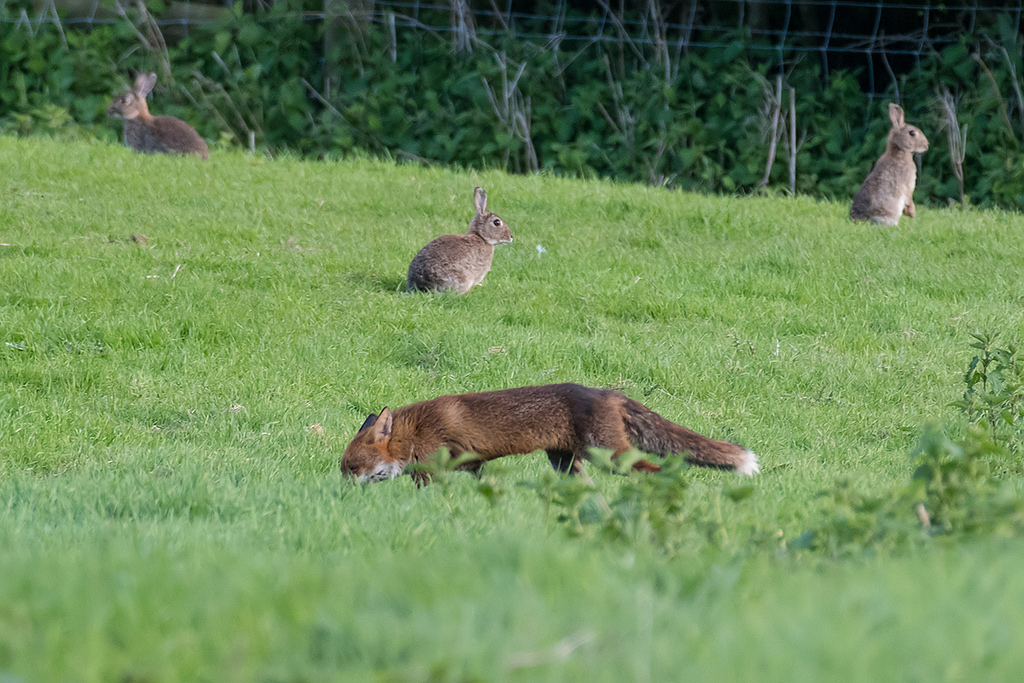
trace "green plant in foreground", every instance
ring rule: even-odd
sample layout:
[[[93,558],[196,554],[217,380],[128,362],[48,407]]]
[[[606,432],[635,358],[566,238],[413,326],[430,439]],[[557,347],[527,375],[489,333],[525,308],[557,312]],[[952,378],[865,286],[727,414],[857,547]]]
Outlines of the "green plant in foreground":
[[[997,332],[985,332],[971,335],[976,340],[969,345],[981,352],[972,358],[963,380],[967,387],[962,399],[952,404],[963,411],[971,422],[989,430],[994,442],[1003,433],[1007,447],[1012,451],[1016,449],[1024,426],[1024,364],[1019,363],[1017,346],[1011,343],[1001,347],[996,346]]]
[[[795,544],[795,549],[819,551],[835,557],[865,552],[896,551],[937,536],[1016,536],[1024,532],[1024,499],[1011,482],[998,480],[992,473],[993,464],[1010,456],[1008,450],[996,442],[982,425],[972,425],[960,441],[952,441],[940,427],[929,426],[912,456],[916,466],[909,482],[876,495],[868,495],[856,490],[846,478],[839,480],[832,489],[820,495],[828,501],[824,510],[825,522],[802,535]]]
[[[690,495],[693,473],[683,456],[668,457],[659,462],[661,471],[634,473],[631,466],[642,454],[633,451],[613,460],[609,451],[594,449],[590,457],[593,469],[616,476],[611,486],[600,487],[587,475],[576,477],[550,472],[535,480],[524,482],[525,487],[535,490],[549,511],[553,507],[558,510],[555,520],[572,536],[595,536],[631,547],[650,546],[668,555],[677,555],[694,533],[703,534],[712,545],[720,546],[729,542],[729,533],[722,513],[721,498],[737,502],[749,497],[755,489],[749,484],[726,489],[707,503],[696,505]]]
[[[1010,482],[1001,482],[992,475],[993,464],[1009,457],[1008,449],[995,441],[983,425],[971,425],[963,439],[954,442],[938,426],[929,426],[911,457],[916,465],[908,482],[871,495],[858,490],[847,476],[838,479],[833,487],[821,493],[823,522],[800,536],[792,546],[793,550],[818,552],[834,558],[865,553],[897,552],[934,537],[976,535],[1015,536],[1024,531],[1024,499]],[[552,473],[524,484],[537,492],[547,508],[557,508],[555,520],[572,536],[594,535],[630,546],[648,545],[668,555],[677,555],[694,532],[702,532],[713,546],[722,547],[729,543],[729,526],[723,520],[721,498],[737,502],[747,499],[755,490],[750,484],[723,490],[722,494],[696,510],[688,496],[692,474],[682,457],[666,459],[659,473],[632,474],[629,456],[614,462],[608,453],[594,452],[591,460],[597,469],[624,476],[618,486],[599,487],[588,477],[572,477]]]
[[[911,456],[916,465],[909,482],[871,496],[856,490],[847,477],[819,496],[826,500],[824,523],[800,536],[796,544],[797,549],[822,551],[834,556],[865,551],[895,550],[929,537],[974,534],[1008,536],[1024,532],[1024,499],[1010,481],[1002,481],[992,472],[999,463],[1007,463],[1018,444],[1024,415],[1024,378],[1015,345],[996,346],[997,333],[972,334],[971,347],[981,352],[973,357],[963,378],[967,388],[962,399],[951,404],[960,408],[970,421],[965,436],[955,441],[936,425],[928,426]]]
[[[992,463],[1009,456],[1006,449],[998,444],[981,425],[972,425],[963,441],[955,442],[934,425],[927,430],[916,453],[918,465],[903,496],[914,503],[922,525],[930,534],[981,533],[1012,535],[1024,530],[1024,500],[1009,483],[1000,481],[992,476]]]

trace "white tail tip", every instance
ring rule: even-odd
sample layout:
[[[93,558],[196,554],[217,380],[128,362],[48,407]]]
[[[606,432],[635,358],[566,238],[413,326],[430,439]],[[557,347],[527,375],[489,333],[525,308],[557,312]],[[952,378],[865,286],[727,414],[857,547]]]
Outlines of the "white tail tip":
[[[745,450],[743,460],[736,468],[736,472],[741,475],[748,476],[752,476],[760,473],[760,470],[756,454],[749,450]]]

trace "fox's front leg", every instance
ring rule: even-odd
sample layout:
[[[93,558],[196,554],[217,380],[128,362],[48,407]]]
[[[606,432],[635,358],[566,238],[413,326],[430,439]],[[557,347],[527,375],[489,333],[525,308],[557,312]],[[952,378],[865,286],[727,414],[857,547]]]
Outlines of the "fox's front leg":
[[[472,452],[457,442],[449,442],[442,445],[448,450],[450,461],[454,462],[460,458],[467,455],[472,455]],[[481,459],[473,459],[465,461],[456,468],[460,471],[464,471],[469,472],[478,478],[480,475],[480,471],[485,461]]]
[[[473,460],[462,465],[459,469],[470,473],[479,479],[481,469],[484,463],[484,460]]]

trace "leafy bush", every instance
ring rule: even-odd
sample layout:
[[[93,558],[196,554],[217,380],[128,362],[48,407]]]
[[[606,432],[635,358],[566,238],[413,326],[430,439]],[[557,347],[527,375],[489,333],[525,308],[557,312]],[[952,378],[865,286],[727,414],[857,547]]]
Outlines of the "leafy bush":
[[[971,347],[980,351],[971,361],[963,379],[967,387],[962,400],[955,402],[969,420],[965,436],[955,441],[935,425],[928,427],[912,457],[917,465],[908,484],[873,496],[856,492],[848,480],[840,480],[832,490],[824,493],[826,522],[804,534],[797,542],[797,549],[821,551],[833,557],[856,552],[892,550],[935,536],[968,535],[1018,535],[1024,532],[1024,497],[1010,482],[1001,480],[998,471],[1019,467],[1012,455],[1019,445],[1024,414],[1022,373],[1013,343],[1001,349],[995,345],[996,333],[972,334]]]
[[[850,198],[881,152],[888,127],[884,102],[898,98],[907,110],[908,120],[923,127],[934,144],[923,157],[918,199],[943,205],[960,194],[943,131],[951,125],[936,103],[940,86],[956,95],[956,127],[967,132],[964,172],[971,203],[1024,208],[1024,111],[1020,111],[1021,38],[1006,21],[995,38],[966,37],[937,54],[922,54],[916,71],[899,75],[886,97],[868,97],[854,73],[823,73],[816,62],[759,50],[751,37],[738,33],[728,49],[692,49],[670,59],[645,42],[628,51],[621,40],[599,41],[571,53],[556,40],[522,38],[510,33],[472,42],[472,50],[455,52],[447,38],[424,30],[336,20],[310,19],[288,3],[275,3],[256,14],[244,13],[237,7],[212,24],[194,27],[183,41],[163,48],[144,9],[123,21],[78,33],[51,23],[15,26],[0,42],[0,104],[7,113],[2,129],[24,134],[66,126],[51,107],[63,108],[75,123],[111,139],[114,128],[102,114],[107,99],[134,70],[155,69],[160,75],[154,109],[190,119],[205,137],[321,158],[360,150],[398,158],[524,172],[540,170],[584,177],[601,176],[701,191],[749,192],[758,188],[768,168],[769,186],[788,187],[789,139],[781,125],[774,163],[769,165],[772,102],[788,117],[788,97],[778,98],[774,81],[779,72],[796,93],[796,191],[827,197]]]
[[[982,352],[973,357],[963,379],[967,387],[962,399],[952,404],[961,409],[971,422],[990,432],[992,441],[997,441],[1002,436],[1009,450],[1016,451],[1024,434],[1024,366],[1019,362],[1017,347],[1012,343],[1000,348],[995,344],[998,333],[971,334],[975,340],[970,346]]]

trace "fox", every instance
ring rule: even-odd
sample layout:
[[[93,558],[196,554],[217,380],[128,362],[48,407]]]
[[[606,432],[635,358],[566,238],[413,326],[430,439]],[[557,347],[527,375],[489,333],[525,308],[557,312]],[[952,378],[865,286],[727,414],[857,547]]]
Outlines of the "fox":
[[[684,454],[688,464],[732,471],[749,477],[760,472],[757,455],[739,444],[709,438],[666,419],[639,402],[615,390],[591,388],[572,383],[564,383],[442,396],[396,409],[385,408],[378,414],[370,414],[342,455],[339,465],[343,474],[365,483],[394,479],[411,464],[421,462],[445,446],[454,458],[471,455],[461,468],[477,473],[484,462],[505,456],[545,451],[555,470],[576,475],[584,474],[581,463],[589,459],[591,447],[611,450],[613,459],[633,450],[660,456]],[[631,465],[634,471],[658,472],[661,466],[642,458]]]

